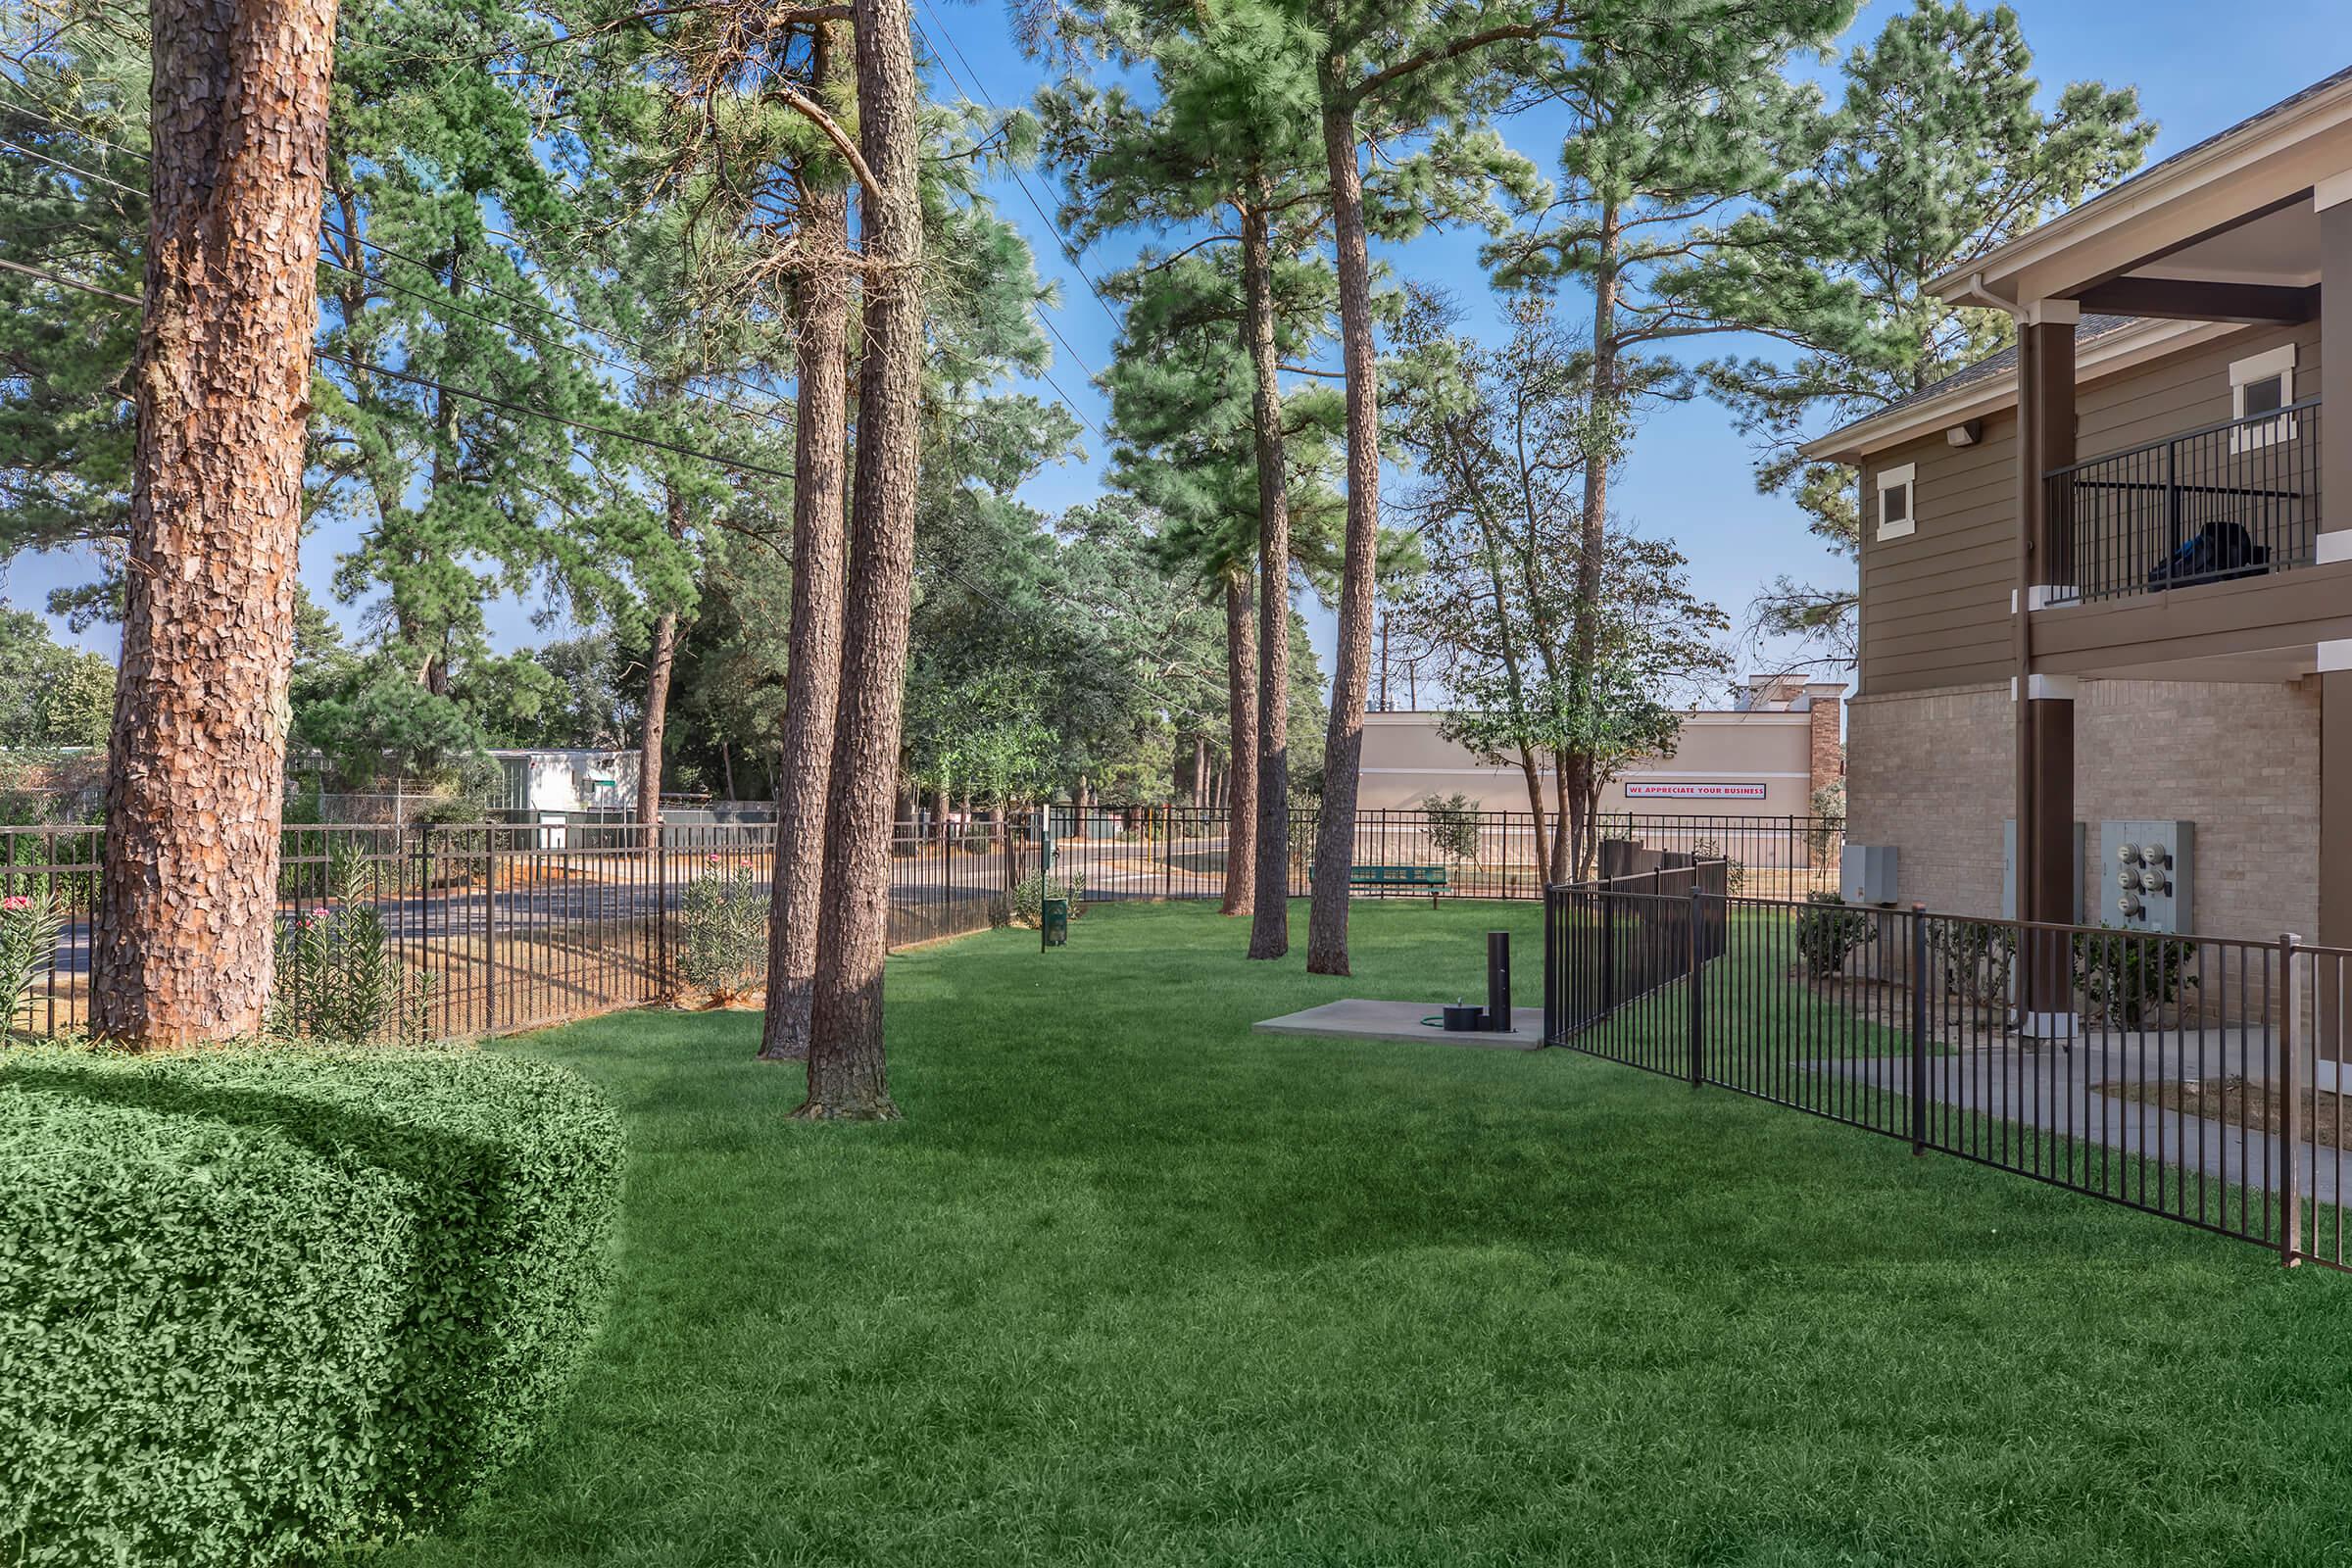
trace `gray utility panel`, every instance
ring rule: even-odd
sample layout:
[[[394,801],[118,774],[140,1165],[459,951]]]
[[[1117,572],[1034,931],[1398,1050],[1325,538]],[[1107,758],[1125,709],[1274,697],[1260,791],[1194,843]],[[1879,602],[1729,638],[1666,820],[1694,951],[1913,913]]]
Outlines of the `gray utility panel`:
[[[2018,918],[2017,880],[2017,829],[2015,819],[2004,820],[2000,915],[2006,919]],[[2082,924],[2084,917],[2083,878],[2085,839],[2084,823],[2073,823],[2072,848],[2074,897],[2070,923]]]
[[[1897,850],[1890,846],[1865,846],[1848,843],[1841,850],[1839,888],[1841,898],[1848,904],[1889,906],[1897,903]]]
[[[2132,930],[2183,935],[2192,929],[2195,824],[2188,820],[2112,819],[2100,823],[2101,906],[2099,924]]]

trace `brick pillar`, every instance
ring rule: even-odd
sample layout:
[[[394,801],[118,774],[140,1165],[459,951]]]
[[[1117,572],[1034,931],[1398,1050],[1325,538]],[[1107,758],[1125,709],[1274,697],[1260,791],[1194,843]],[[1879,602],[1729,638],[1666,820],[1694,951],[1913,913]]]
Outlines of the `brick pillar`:
[[[1807,810],[1811,810],[1811,799],[1821,789],[1844,777],[1843,716],[1842,684],[1813,683],[1806,687],[1805,695],[1809,703],[1809,742]]]

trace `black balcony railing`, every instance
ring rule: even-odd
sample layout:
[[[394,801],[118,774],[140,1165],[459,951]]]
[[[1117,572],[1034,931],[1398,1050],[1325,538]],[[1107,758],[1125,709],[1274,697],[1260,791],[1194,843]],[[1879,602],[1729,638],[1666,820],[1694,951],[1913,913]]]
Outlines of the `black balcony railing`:
[[[2050,470],[2044,477],[2055,533],[2071,546],[2071,558],[2046,564],[2045,581],[2072,587],[2080,601],[2106,600],[2278,571],[2312,563],[2320,518],[2321,402],[2312,399],[2257,416],[2217,424]]]

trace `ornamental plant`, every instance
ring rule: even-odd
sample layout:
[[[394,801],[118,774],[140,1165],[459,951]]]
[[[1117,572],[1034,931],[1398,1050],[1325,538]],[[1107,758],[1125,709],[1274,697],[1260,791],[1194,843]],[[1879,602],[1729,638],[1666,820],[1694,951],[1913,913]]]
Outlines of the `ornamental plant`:
[[[706,873],[690,882],[681,897],[680,973],[690,986],[709,995],[714,1004],[729,1004],[750,989],[764,957],[768,940],[768,891],[748,866],[726,867],[723,857],[712,853],[708,859]]]
[[[428,1004],[435,978],[429,971],[410,971],[392,948],[381,917],[371,903],[365,864],[355,858],[337,860],[330,868],[332,898],[280,922],[276,942],[276,971],[268,1032],[276,1038],[349,1044],[387,1043],[418,1048],[430,1042]]]
[[[64,921],[51,894],[45,887],[36,893],[12,895],[0,899],[0,1038],[5,1038],[27,1004],[34,984],[52,967]]]

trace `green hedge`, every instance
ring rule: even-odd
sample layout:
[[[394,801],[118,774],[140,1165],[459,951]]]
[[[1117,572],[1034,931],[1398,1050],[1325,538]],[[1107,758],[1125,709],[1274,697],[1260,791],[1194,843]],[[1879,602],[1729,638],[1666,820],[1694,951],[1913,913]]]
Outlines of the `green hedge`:
[[[311,1558],[334,1544],[388,1536],[447,1516],[526,1447],[564,1390],[592,1337],[606,1283],[622,1153],[616,1118],[585,1083],[548,1063],[477,1053],[279,1049],[143,1058],[50,1050],[0,1053],[0,1560],[39,1563],[249,1564]]]

